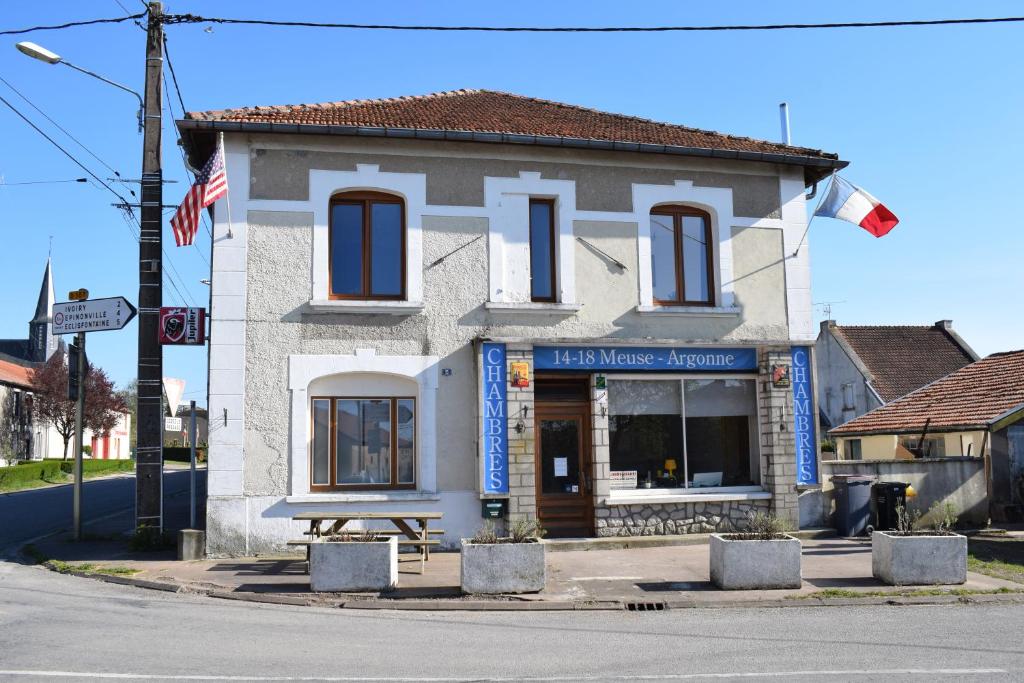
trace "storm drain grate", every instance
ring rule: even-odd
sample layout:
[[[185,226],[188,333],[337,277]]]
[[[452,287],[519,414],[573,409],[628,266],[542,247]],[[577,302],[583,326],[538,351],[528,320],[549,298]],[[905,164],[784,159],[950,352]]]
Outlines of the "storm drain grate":
[[[662,602],[633,601],[633,602],[625,602],[625,608],[629,611],[645,612],[648,611],[662,611],[666,609],[666,603]]]

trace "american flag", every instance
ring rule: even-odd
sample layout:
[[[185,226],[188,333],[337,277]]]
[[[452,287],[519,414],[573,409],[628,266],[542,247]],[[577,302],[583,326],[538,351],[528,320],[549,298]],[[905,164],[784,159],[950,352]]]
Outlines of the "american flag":
[[[201,210],[226,195],[228,190],[225,168],[223,146],[220,142],[215,152],[196,177],[195,182],[172,218],[171,223],[176,243],[179,247],[193,244],[200,220]]]

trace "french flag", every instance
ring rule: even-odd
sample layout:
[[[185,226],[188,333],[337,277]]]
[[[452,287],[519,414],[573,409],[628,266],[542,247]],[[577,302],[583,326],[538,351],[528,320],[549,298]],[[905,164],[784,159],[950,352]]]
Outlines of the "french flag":
[[[841,219],[858,225],[877,237],[885,235],[897,225],[899,220],[888,208],[866,191],[848,182],[839,176],[834,175],[828,194],[814,215]]]

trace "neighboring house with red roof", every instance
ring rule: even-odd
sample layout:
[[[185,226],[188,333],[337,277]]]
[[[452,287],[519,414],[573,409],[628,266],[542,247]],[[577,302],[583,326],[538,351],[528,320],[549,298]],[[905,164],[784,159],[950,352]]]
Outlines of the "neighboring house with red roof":
[[[29,457],[32,446],[32,368],[12,362],[0,358],[0,440],[0,467],[8,462]]]
[[[993,354],[955,371],[921,388],[834,429],[829,434],[836,438],[838,453],[856,449],[862,458],[880,460],[969,456],[985,458],[992,505],[1021,505],[1024,480],[1024,350]]]
[[[203,167],[223,134],[230,197],[214,204],[209,388],[210,430],[207,551],[214,555],[275,552],[302,533],[292,514],[327,504],[337,510],[414,509],[444,512],[445,544],[455,546],[481,525],[481,499],[503,501],[508,519],[539,519],[551,536],[615,536],[707,532],[742,527],[756,510],[798,523],[798,484],[818,482],[812,375],[814,342],[808,250],[800,245],[816,183],[846,165],[836,154],[489,90],[461,90],[422,96],[193,112],[176,123],[192,166]]]
[[[977,360],[978,356],[954,330],[950,320],[941,320],[929,326],[891,325],[839,325],[833,320],[822,321],[815,347],[819,408],[825,430],[838,426],[909,393]]]

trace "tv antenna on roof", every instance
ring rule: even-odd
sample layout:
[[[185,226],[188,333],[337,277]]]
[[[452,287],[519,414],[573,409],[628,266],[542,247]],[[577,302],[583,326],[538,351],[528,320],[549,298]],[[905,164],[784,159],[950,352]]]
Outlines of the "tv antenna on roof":
[[[830,320],[832,319],[832,305],[846,303],[846,300],[840,300],[836,301],[832,301],[816,302],[811,305],[822,308],[825,319]]]

